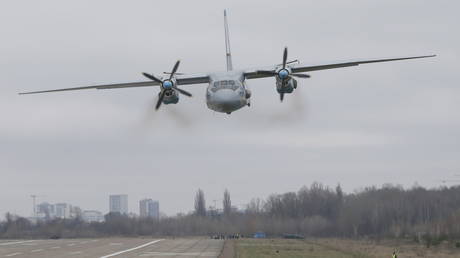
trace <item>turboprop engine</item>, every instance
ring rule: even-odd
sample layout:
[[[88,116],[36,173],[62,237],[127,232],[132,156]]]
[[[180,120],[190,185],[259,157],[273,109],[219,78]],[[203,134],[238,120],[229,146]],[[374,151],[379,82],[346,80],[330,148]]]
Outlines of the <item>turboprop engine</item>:
[[[278,65],[275,70],[260,70],[256,73],[271,75],[276,78],[276,87],[277,91],[280,95],[280,99],[282,102],[284,98],[284,94],[288,93],[292,93],[297,87],[297,81],[292,77],[303,78],[310,78],[310,75],[306,74],[298,73],[293,73],[289,65],[290,64],[298,61],[296,60],[288,62],[287,59],[288,52],[286,47],[283,54],[283,60],[282,64]]]
[[[176,73],[180,63],[179,59],[175,64],[172,70],[169,74],[170,74],[169,78],[165,79],[161,78],[162,77],[158,78],[153,75],[147,73],[143,73],[144,76],[150,79],[159,83],[161,90],[158,95],[158,100],[155,109],[158,110],[162,103],[165,104],[174,104],[178,103],[179,99],[179,93],[190,97],[193,95],[188,92],[177,87],[177,82],[175,78]]]

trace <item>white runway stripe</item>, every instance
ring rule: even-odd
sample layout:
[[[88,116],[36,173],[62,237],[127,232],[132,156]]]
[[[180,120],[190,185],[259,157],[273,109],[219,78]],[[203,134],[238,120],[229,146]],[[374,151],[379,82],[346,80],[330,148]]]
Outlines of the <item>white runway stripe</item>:
[[[132,251],[148,246],[154,244],[163,240],[165,239],[158,239],[160,240],[155,240],[139,246],[132,248],[120,251],[115,253],[100,257],[101,258],[107,258],[119,255],[120,254],[121,254]]]
[[[28,243],[36,241],[37,240],[28,240],[26,241],[20,241],[12,242],[0,243],[0,246],[4,246],[9,245],[19,244]]]
[[[163,256],[161,257],[168,256],[172,256],[176,257],[180,256],[195,257],[215,257],[219,255],[219,253],[217,252],[186,252],[182,253],[178,252],[149,252],[145,253],[140,255],[138,255],[142,257],[153,256]]]
[[[6,255],[4,256],[6,257],[10,257],[22,254],[21,252],[16,252],[18,253],[14,253]]]

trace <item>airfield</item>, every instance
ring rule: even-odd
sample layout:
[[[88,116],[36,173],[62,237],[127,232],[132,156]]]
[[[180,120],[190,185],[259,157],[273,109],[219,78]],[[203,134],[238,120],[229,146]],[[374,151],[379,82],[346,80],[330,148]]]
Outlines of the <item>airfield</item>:
[[[121,257],[125,258],[134,257],[179,257],[183,258],[194,257],[206,257],[211,258],[219,256],[223,246],[224,240],[215,240],[203,238],[187,238],[165,239],[139,238],[105,238],[103,239],[78,239],[36,240],[12,240],[10,241],[0,240],[0,257],[29,258],[37,258],[41,257],[52,258],[70,257],[79,258],[100,257],[98,258]]]
[[[308,258],[327,257],[333,258],[374,257],[391,257],[392,252],[396,249],[400,257],[438,257],[447,258],[460,257],[460,249],[453,247],[447,243],[427,248],[422,244],[416,244],[409,240],[383,240],[377,243],[373,241],[363,240],[340,239],[328,238],[298,240],[292,239],[254,239],[248,238],[236,240],[216,240],[203,237],[177,238],[119,238],[36,240],[0,240],[0,257],[28,258],[43,257],[50,258],[73,257],[98,258],[121,257],[125,258],[136,257],[179,257],[183,258],[196,257],[219,258],[230,258],[237,257],[241,258],[300,257]]]

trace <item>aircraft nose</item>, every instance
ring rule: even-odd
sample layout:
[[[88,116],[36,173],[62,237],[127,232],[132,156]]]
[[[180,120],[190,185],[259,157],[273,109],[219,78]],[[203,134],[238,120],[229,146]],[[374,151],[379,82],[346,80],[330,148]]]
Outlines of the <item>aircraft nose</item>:
[[[239,96],[237,92],[230,89],[221,89],[214,93],[214,99],[216,103],[217,104],[221,106],[224,110],[225,111],[232,111],[236,108],[237,108],[241,105],[241,101]]]

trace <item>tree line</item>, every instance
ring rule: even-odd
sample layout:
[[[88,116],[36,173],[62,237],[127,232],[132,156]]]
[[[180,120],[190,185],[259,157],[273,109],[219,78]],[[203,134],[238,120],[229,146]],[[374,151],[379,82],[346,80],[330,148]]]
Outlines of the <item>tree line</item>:
[[[207,209],[204,191],[200,189],[196,193],[194,201],[194,210],[187,214],[165,217],[159,219],[135,218],[115,213],[106,214],[104,222],[85,223],[80,218],[72,219],[57,219],[33,223],[24,218],[8,214],[0,224],[0,238],[71,237],[130,236],[177,236],[227,234],[239,234],[249,236],[261,230],[269,236],[279,236],[283,234],[296,234],[315,237],[382,238],[412,238],[418,241],[425,239],[460,239],[460,186],[427,189],[419,186],[414,186],[408,189],[398,186],[386,184],[381,187],[368,187],[352,193],[344,193],[339,185],[332,188],[319,183],[313,183],[312,185],[303,187],[296,192],[289,192],[281,194],[273,194],[264,199],[254,198],[241,210],[231,206],[230,191],[225,190],[222,204],[223,210],[218,212],[214,209]]]

